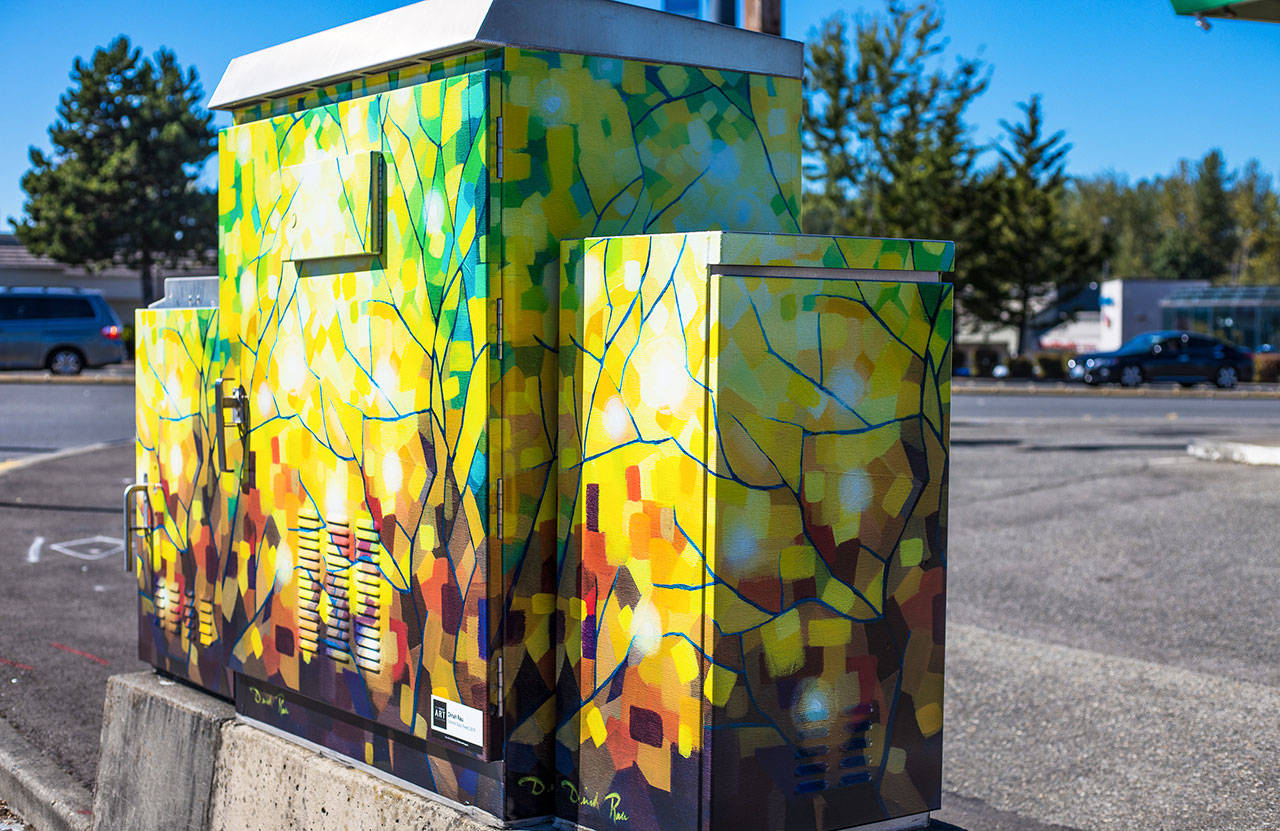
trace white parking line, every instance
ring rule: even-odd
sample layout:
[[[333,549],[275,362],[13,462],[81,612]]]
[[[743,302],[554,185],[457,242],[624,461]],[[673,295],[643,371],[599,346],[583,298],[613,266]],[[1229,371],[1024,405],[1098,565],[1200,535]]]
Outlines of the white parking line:
[[[1178,829],[1184,831],[1229,829],[1280,830],[1280,794],[1274,778],[1280,745],[1280,688],[1208,673],[1022,638],[968,625],[947,626],[947,695],[946,790],[1045,822],[1090,829]]]
[[[123,445],[127,442],[116,441],[98,443],[86,446],[69,448],[48,453],[42,453],[4,461],[0,461],[0,475],[43,462],[70,456]]]
[[[27,552],[26,559],[26,563],[37,563],[40,561],[41,553],[46,538],[42,536],[36,536],[33,541]]]
[[[100,560],[123,552],[124,542],[117,538],[98,535],[91,537],[51,544],[50,549],[74,558],[89,561]]]

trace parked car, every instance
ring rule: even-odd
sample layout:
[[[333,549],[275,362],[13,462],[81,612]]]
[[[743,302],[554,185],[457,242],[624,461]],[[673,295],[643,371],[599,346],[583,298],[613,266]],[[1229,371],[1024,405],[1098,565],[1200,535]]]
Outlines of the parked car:
[[[1135,337],[1113,352],[1082,353],[1068,362],[1070,377],[1092,384],[1116,383],[1132,387],[1148,382],[1175,382],[1188,386],[1198,383],[1212,383],[1222,388],[1234,388],[1238,382],[1252,380],[1252,353],[1219,339],[1191,332],[1166,330],[1147,333]]]
[[[46,368],[57,375],[76,375],[86,368],[121,362],[126,358],[121,321],[98,291],[63,288],[0,287],[0,368]]]

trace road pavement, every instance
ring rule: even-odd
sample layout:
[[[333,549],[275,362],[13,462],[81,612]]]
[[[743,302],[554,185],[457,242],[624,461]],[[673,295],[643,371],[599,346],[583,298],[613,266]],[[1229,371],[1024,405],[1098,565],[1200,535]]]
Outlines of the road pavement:
[[[1065,829],[1280,829],[1280,790],[1270,778],[1280,753],[1280,610],[1280,556],[1275,538],[1280,469],[1200,461],[1185,454],[1186,442],[1195,437],[1237,438],[1280,432],[1276,401],[1118,398],[958,395],[954,403],[951,477],[946,728],[943,810],[936,817],[971,831],[1061,831]],[[100,535],[119,539],[118,496],[132,469],[132,447],[121,446],[36,464],[0,475],[0,716],[87,785],[94,775],[105,677],[136,669],[134,591],[117,554],[82,560],[51,545]],[[0,415],[0,446],[63,447],[76,430],[42,431],[37,422],[91,424],[103,438],[131,422],[131,401],[83,397],[76,386],[57,386],[41,405],[26,397],[25,425]]]
[[[1274,402],[1122,399],[1031,399],[957,396],[953,409],[948,620],[946,791],[1041,822],[1082,829],[1280,829],[1280,788],[1274,775],[1280,748],[1280,609],[1280,552],[1275,541],[1280,469],[1200,461],[1184,453],[1191,437],[1238,437],[1280,432]]]
[[[83,385],[11,384],[0,384],[0,466],[8,461],[68,448],[107,442],[131,442],[134,436],[133,387],[126,385]]]
[[[120,497],[126,481],[131,481],[133,447],[126,445],[56,459],[0,474],[0,616],[0,717],[52,757],[81,783],[91,785],[96,773],[97,745],[106,680],[110,675],[145,668],[136,657],[135,583],[123,567]]]

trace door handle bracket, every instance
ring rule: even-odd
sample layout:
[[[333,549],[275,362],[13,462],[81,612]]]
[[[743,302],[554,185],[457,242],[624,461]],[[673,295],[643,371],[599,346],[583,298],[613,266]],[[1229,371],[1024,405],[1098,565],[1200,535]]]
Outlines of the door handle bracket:
[[[231,472],[226,460],[226,443],[225,432],[228,425],[227,416],[228,410],[230,414],[230,424],[237,428],[242,445],[246,442],[250,425],[248,397],[242,385],[238,385],[229,395],[224,394],[224,383],[226,379],[217,379],[213,384],[216,440],[218,450],[219,470],[224,473]]]
[[[135,498],[138,493],[146,494],[151,486],[146,482],[130,484],[124,491],[123,500],[123,530],[125,565],[127,572],[133,572],[134,552],[134,542],[141,533],[148,533],[154,528],[154,515],[149,498],[144,498],[143,503],[146,510],[146,524],[140,525],[134,522],[134,507]]]

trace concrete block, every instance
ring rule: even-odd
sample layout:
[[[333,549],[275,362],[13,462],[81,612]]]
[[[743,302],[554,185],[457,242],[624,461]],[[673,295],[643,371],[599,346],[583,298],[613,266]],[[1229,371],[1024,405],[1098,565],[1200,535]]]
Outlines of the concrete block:
[[[452,806],[403,788],[310,749],[278,737],[249,724],[235,723],[226,725],[218,761],[208,827],[213,831],[273,831],[285,828],[314,829],[436,831],[490,831],[495,826]]]
[[[407,789],[295,741],[283,739],[256,726],[238,721],[231,705],[186,685],[166,680],[149,672],[114,676],[108,681],[93,823],[93,831],[172,831],[176,829],[232,831],[276,831],[280,829],[401,829],[417,831],[491,831],[497,820]],[[90,828],[85,815],[82,829]]]
[[[222,747],[223,726],[236,717],[232,705],[149,671],[110,677],[106,694],[93,822],[94,831],[200,829],[207,828],[215,765]]]

